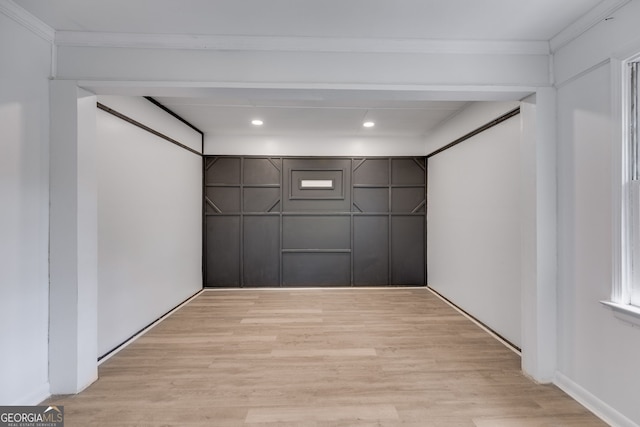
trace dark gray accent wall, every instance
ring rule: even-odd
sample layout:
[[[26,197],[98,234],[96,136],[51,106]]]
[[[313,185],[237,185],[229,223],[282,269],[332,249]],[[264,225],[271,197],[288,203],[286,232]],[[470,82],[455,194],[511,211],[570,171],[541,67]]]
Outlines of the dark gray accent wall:
[[[426,162],[424,158],[314,158],[222,157],[206,156],[204,161],[205,175],[204,202],[205,228],[205,287],[311,286],[346,286],[425,285],[426,199]]]

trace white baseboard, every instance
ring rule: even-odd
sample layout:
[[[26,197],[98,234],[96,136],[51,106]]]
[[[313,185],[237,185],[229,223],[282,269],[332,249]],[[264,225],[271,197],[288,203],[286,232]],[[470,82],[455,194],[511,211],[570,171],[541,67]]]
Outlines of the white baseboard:
[[[43,401],[50,397],[50,386],[48,382],[41,385],[36,389],[27,395],[21,397],[10,403],[10,406],[31,406],[40,404]]]
[[[604,421],[614,427],[640,427],[640,425],[631,420],[595,396],[566,376],[560,373],[556,373],[554,384]]]
[[[98,366],[105,362],[139,338],[141,336],[169,317],[175,312],[190,302],[205,291],[201,289],[193,295],[151,323],[131,337],[114,349],[109,351],[106,355],[104,355],[99,359]]]

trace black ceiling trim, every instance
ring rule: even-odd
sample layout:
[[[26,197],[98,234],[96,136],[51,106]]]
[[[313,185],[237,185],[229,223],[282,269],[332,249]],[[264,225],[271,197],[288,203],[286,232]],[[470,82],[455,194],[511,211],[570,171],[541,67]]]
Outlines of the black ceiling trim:
[[[446,150],[487,130],[519,114],[520,114],[520,107],[517,107],[488,123],[472,131],[450,143],[442,147],[427,155],[427,159]]]
[[[197,132],[203,137],[204,133],[192,124],[168,108],[152,97],[148,96],[143,97],[155,105],[174,117]]]
[[[117,111],[110,108],[105,105],[98,102],[96,107],[119,118],[144,130],[168,141],[184,149],[197,155],[203,157],[202,153],[199,152],[185,145],[170,137],[147,126]]]

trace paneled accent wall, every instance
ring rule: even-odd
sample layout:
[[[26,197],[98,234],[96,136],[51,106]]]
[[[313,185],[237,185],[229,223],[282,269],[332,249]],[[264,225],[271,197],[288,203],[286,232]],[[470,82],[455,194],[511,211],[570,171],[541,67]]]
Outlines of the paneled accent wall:
[[[208,156],[204,158],[205,178],[205,287],[255,287],[425,285],[426,197],[426,163],[424,158],[346,158],[222,157]]]

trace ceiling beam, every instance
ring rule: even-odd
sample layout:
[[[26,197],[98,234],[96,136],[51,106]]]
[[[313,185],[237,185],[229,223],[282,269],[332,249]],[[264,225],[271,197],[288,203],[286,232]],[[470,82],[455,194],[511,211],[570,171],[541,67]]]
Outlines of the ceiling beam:
[[[548,55],[550,51],[548,41],[453,40],[345,38],[305,37],[243,36],[168,34],[145,34],[67,31],[56,31],[55,42],[57,46],[89,47],[142,48],[235,51],[286,51],[368,53],[410,53],[443,54],[484,54],[513,55]]]

